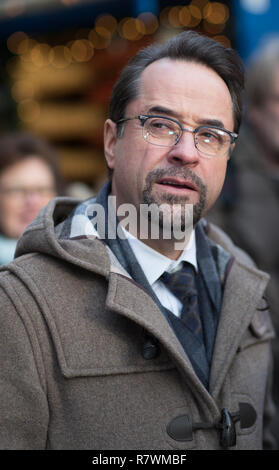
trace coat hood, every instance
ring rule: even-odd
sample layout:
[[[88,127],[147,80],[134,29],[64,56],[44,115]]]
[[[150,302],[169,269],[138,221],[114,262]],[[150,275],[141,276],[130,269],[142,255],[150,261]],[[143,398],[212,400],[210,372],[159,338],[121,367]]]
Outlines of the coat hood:
[[[73,239],[65,238],[61,235],[62,228],[68,217],[81,201],[79,199],[64,197],[59,197],[51,200],[48,205],[43,208],[38,215],[27,228],[19,239],[15,255],[16,259],[23,255],[27,255],[33,253],[37,253],[58,258],[88,270],[92,271],[108,276],[110,268],[110,261],[108,251],[106,247],[102,241],[93,236],[87,237],[77,237]]]

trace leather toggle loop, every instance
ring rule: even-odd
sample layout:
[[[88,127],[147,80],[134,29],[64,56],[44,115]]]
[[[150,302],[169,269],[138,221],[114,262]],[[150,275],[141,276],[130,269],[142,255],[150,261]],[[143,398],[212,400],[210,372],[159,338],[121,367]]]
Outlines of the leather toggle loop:
[[[220,428],[220,444],[222,448],[227,449],[236,445],[236,437],[235,422],[240,419],[240,415],[237,415],[233,417],[230,413],[227,408],[223,408],[221,412],[221,419],[218,427]]]
[[[235,426],[236,422],[240,421],[240,428],[245,429],[253,426],[257,419],[257,414],[253,406],[248,403],[239,403],[239,411],[235,413],[231,413],[227,408],[222,408],[220,419],[214,422],[202,422],[192,423],[192,418],[188,415],[181,415],[174,418],[167,426],[167,432],[172,439],[179,441],[189,441],[193,440],[193,432],[197,430],[206,429],[214,429],[220,431],[220,445],[223,449],[227,449],[236,445],[236,430]]]

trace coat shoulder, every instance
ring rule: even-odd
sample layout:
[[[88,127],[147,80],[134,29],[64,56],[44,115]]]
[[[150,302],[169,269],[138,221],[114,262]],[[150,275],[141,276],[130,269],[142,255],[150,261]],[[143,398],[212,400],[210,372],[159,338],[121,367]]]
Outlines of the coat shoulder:
[[[256,264],[249,254],[242,249],[236,245],[230,236],[225,233],[221,228],[214,224],[206,221],[206,232],[210,240],[214,242],[230,253],[234,258],[242,264],[246,265],[247,267],[256,268]]]

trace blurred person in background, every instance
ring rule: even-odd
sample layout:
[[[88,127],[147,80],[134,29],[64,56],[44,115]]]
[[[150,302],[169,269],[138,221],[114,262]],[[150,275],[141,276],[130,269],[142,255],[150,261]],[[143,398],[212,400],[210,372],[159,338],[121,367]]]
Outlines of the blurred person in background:
[[[0,265],[10,262],[13,258],[17,241],[25,229],[36,216],[41,209],[48,203],[50,199],[61,193],[62,189],[62,180],[59,174],[55,159],[56,157],[55,150],[44,140],[34,135],[22,132],[3,136],[0,140]]]
[[[245,97],[246,105],[244,120],[232,157],[231,164],[219,203],[207,217],[222,226],[237,244],[252,256],[260,269],[268,272],[272,277],[267,289],[267,296],[273,318],[273,322],[278,336],[279,332],[279,235],[279,37],[270,37],[255,52],[247,68]],[[279,341],[275,338],[273,345],[275,366],[274,371],[274,400],[279,406]],[[279,414],[277,414],[277,433],[279,437]]]

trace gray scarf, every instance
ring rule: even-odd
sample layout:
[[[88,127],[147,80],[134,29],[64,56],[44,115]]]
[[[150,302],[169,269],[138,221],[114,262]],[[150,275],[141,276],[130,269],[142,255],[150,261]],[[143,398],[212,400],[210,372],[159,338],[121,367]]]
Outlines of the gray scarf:
[[[129,273],[133,280],[143,287],[150,295],[175,332],[190,360],[198,376],[206,388],[208,388],[210,368],[218,322],[222,303],[222,284],[228,264],[231,260],[231,255],[222,248],[209,240],[205,232],[205,221],[201,220],[196,227],[196,239],[198,267],[197,285],[199,294],[199,302],[203,325],[205,339],[203,344],[184,326],[180,319],[175,316],[161,304],[154,292],[135,256],[128,241],[124,236],[120,238],[116,232],[116,239],[108,236],[110,226],[118,227],[118,232],[122,230],[114,212],[108,209],[108,198],[111,188],[110,182],[107,182],[101,189],[96,198],[88,200],[78,206],[65,224],[62,237],[69,233],[69,228],[73,223],[77,215],[83,215],[88,223],[88,218],[93,220],[97,214],[87,215],[87,209],[89,205],[99,204],[103,207],[106,215],[104,221],[105,226],[101,228],[103,242],[108,246],[124,269]],[[101,226],[98,225],[98,233]]]

